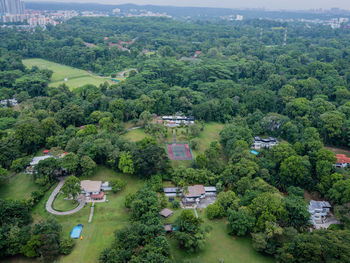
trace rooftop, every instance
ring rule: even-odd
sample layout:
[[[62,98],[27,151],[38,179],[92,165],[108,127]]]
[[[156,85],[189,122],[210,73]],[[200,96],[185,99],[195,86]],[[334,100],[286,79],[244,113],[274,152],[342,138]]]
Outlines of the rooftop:
[[[207,186],[209,187],[204,187],[206,193],[207,192],[216,192],[216,187],[212,186]]]
[[[30,163],[31,166],[33,166],[37,165],[40,161],[50,158],[55,158],[51,155],[46,155],[44,156],[38,156],[34,157]]]
[[[84,180],[79,184],[81,184],[81,188],[86,192],[100,192],[101,187],[102,183],[101,181],[94,181],[88,180]]]
[[[325,201],[319,201],[311,200],[309,206],[309,211],[312,211],[316,209],[331,208],[331,206],[329,202]]]
[[[205,194],[205,190],[203,185],[196,185],[192,186],[189,186],[188,189],[187,193],[184,195],[189,198],[201,196],[201,195]]]
[[[182,190],[178,187],[172,187],[168,188],[164,188],[163,191],[164,189],[164,193],[177,193],[177,192]]]
[[[337,162],[338,163],[344,164],[346,163],[350,163],[350,158],[348,157],[344,154],[336,154]]]
[[[160,215],[166,218],[172,215],[173,213],[173,211],[167,208],[162,209],[159,213]]]

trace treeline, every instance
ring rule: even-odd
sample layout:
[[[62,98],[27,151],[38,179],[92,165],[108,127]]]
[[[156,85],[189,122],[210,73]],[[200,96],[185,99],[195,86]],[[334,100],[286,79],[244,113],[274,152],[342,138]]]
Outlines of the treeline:
[[[45,262],[52,262],[60,255],[65,255],[70,254],[75,244],[72,239],[65,238],[61,236],[62,229],[61,225],[55,220],[51,219],[34,223],[30,213],[33,204],[27,201],[11,200],[7,200],[1,199],[0,202],[0,249],[0,257],[2,258],[21,254],[30,258],[39,258]]]

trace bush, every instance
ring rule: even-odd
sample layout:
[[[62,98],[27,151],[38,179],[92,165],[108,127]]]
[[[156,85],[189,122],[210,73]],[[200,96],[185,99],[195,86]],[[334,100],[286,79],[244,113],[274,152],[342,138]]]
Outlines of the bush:
[[[73,239],[69,238],[65,238],[60,241],[60,253],[64,255],[67,255],[71,253],[75,245],[75,243]]]
[[[190,140],[190,145],[193,150],[197,150],[199,146],[200,142],[198,138],[193,138],[195,139]]]
[[[251,232],[255,224],[256,218],[251,215],[247,209],[240,208],[238,211],[233,210],[229,210],[228,215],[228,219],[229,223],[227,226],[230,234],[239,236],[243,236],[246,235]]]
[[[110,183],[110,184],[112,188],[112,192],[115,193],[116,193],[124,189],[126,185],[126,182],[121,180],[122,179],[117,178],[115,179],[113,179]]]
[[[158,175],[151,176],[150,180],[148,182],[153,191],[158,192],[163,192],[162,175],[158,174]]]
[[[328,228],[328,230],[334,230],[332,231],[339,230],[344,230],[344,225],[340,224],[331,224]]]
[[[287,188],[287,192],[289,196],[295,195],[293,196],[304,198],[304,190],[302,188],[293,186],[291,186]]]
[[[214,203],[214,204],[209,205],[206,210],[207,215],[208,219],[213,220],[215,218],[221,218],[225,215],[225,211],[223,207],[219,204],[218,203]]]
[[[172,203],[172,208],[176,209],[179,208],[180,208],[180,202],[176,200],[175,199]]]
[[[162,209],[168,206],[168,201],[165,195],[163,194],[159,196],[159,204],[161,208]]]
[[[135,194],[130,193],[126,195],[125,200],[125,207],[127,208],[131,208],[131,205],[134,200],[135,200],[136,196]]]
[[[31,197],[32,205],[33,205],[37,204],[42,198],[44,196],[45,192],[41,190],[36,190],[38,191],[34,191],[31,193]]]
[[[30,163],[30,159],[27,157],[23,157],[25,158],[20,158],[13,161],[11,165],[11,170],[12,170],[18,173],[19,172],[23,171]]]

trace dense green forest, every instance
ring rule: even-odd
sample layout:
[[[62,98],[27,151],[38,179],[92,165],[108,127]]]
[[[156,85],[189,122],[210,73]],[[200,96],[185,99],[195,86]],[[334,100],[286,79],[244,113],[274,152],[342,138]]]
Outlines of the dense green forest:
[[[32,193],[31,199],[27,201],[0,199],[0,258],[21,254],[27,257],[40,257],[49,262],[61,254],[69,254],[74,244],[60,236],[61,228],[53,219],[34,224],[30,212],[55,182],[63,166],[69,174],[79,177],[92,175],[97,164],[128,174],[133,174],[145,180],[146,186],[127,198],[126,206],[130,211],[131,225],[116,232],[112,246],[101,252],[100,262],[171,262],[171,253],[158,213],[162,205],[162,180],[169,180],[178,186],[184,187],[194,184],[215,185],[220,193],[217,201],[206,209],[207,218],[212,219],[227,217],[227,233],[236,236],[251,235],[254,248],[263,254],[273,256],[280,262],[350,262],[350,223],[350,169],[336,169],[333,165],[336,161],[335,155],[323,145],[347,149],[350,145],[350,31],[317,25],[306,26],[302,23],[282,23],[264,20],[250,20],[242,22],[183,22],[161,18],[83,18],[79,17],[43,31],[38,28],[35,32],[23,32],[5,28],[0,28],[0,100],[16,98],[20,106],[0,108],[0,183],[6,184],[11,173],[22,171],[42,147],[70,152],[63,158],[42,160],[35,168],[33,177],[41,190]],[[213,121],[225,124],[217,141],[213,141],[206,150],[198,154],[190,167],[172,165],[160,140],[167,136],[168,130],[161,125],[152,123],[152,114],[169,115],[177,112],[195,116],[196,124],[188,129],[191,147],[195,148],[200,128],[205,122]],[[66,86],[48,87],[53,72],[35,67],[26,69],[20,60],[24,58],[41,58],[111,77],[125,70],[132,69],[125,80],[113,85],[87,85],[71,90]],[[176,222],[179,229],[174,238],[181,249],[192,252],[201,250],[207,234],[210,230],[201,226],[202,222],[184,210]],[[310,216],[304,196],[304,190],[332,203],[339,225],[332,225],[330,229],[310,232]],[[250,153],[253,136],[275,136],[282,142],[268,150],[262,149],[257,157]],[[131,123],[138,124],[145,128],[148,137],[136,143],[124,139],[125,125]],[[284,29],[288,29],[287,44],[283,45]],[[124,50],[117,46],[118,41],[131,41],[135,43],[123,43]]]

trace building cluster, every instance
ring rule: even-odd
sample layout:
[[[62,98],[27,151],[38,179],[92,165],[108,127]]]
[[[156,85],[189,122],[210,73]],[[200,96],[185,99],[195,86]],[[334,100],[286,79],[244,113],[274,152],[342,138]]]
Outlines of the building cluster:
[[[49,24],[54,26],[62,22],[62,21],[66,21],[74,17],[79,15],[76,11],[68,10],[61,10],[52,12],[50,11],[43,11],[43,12],[35,10],[26,10],[26,16],[27,16],[26,20],[30,27],[38,27],[36,26],[44,27]]]
[[[177,197],[181,197],[183,206],[200,205],[201,203],[205,204],[205,206],[210,204],[214,202],[216,199],[217,192],[216,187],[212,186],[204,187],[206,186],[200,185],[195,185],[191,186],[188,186],[188,188],[184,189],[177,187],[164,188],[164,193],[166,197],[171,197],[169,198]]]
[[[13,107],[18,106],[18,101],[15,99],[9,99],[5,100],[1,100],[0,103],[3,107]]]
[[[149,11],[145,10],[141,10],[141,13],[137,14],[129,13],[125,16],[128,17],[165,17],[170,18],[173,17],[165,13],[160,13],[156,12],[156,13]]]
[[[310,25],[308,24],[320,24],[324,25],[329,26],[333,29],[337,29],[342,27],[346,28],[348,27],[347,23],[349,22],[349,18],[343,17],[335,17],[337,18],[332,18],[328,20],[320,19],[299,19],[298,21],[305,23],[307,23],[306,26],[306,27],[310,28]],[[292,22],[294,21],[293,19]]]
[[[176,115],[174,116],[155,116],[153,119],[153,123],[156,123],[163,124],[168,127],[177,127],[181,125],[186,125],[186,126],[194,124],[195,119],[194,116],[188,116]]]
[[[202,51],[195,51],[194,55],[191,57],[181,57],[180,60],[183,61],[198,61],[202,60],[198,57],[202,54]]]
[[[220,18],[224,20],[233,21],[242,21],[244,18],[244,16],[239,14],[235,15],[221,16]]]
[[[27,22],[19,27],[20,28],[30,29],[38,26],[43,27],[47,25],[56,25],[63,21],[65,21],[79,15],[78,11],[70,10],[47,11],[27,10],[26,11],[22,0],[0,0],[0,23],[10,23]]]

